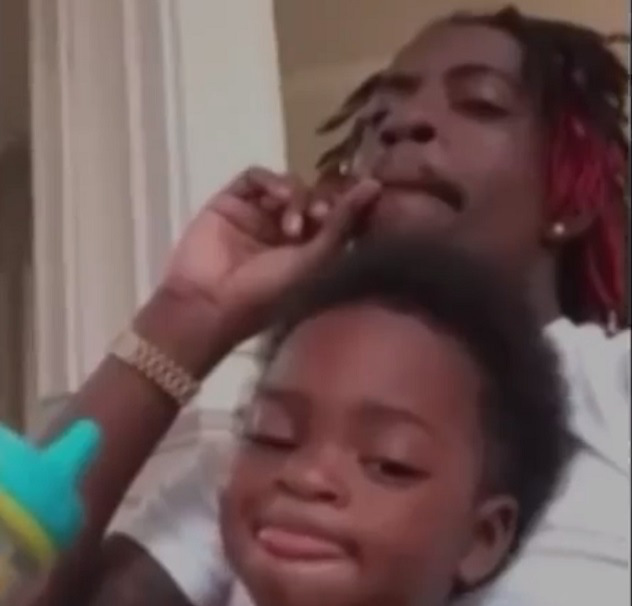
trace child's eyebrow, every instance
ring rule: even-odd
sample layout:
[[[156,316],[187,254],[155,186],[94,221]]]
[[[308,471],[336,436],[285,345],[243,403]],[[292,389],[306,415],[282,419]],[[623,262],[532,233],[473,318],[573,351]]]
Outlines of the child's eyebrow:
[[[405,407],[369,398],[363,398],[358,404],[356,412],[359,420],[382,423],[395,424],[395,423],[413,425],[420,429],[428,436],[436,436],[437,432],[435,428],[419,415]],[[290,408],[309,407],[312,399],[304,393],[296,389],[281,386],[266,382],[259,382],[254,386],[253,399],[259,399],[269,403],[281,405]]]
[[[435,429],[424,419],[414,412],[403,407],[375,400],[368,399],[362,401],[359,410],[359,415],[365,418],[382,422],[401,423],[411,424],[417,426],[426,434],[432,436],[436,434]]]

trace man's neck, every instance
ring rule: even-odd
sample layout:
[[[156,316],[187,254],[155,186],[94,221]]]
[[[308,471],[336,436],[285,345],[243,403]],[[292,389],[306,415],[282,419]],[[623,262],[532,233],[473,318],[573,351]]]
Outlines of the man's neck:
[[[558,296],[556,282],[556,270],[553,260],[544,258],[537,265],[536,269],[531,275],[527,285],[527,293],[528,299],[534,310],[536,315],[542,326],[546,326],[563,315]]]

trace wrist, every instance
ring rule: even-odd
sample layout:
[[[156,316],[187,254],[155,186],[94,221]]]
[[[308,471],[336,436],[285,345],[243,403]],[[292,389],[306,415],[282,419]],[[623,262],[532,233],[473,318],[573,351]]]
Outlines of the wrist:
[[[198,293],[168,286],[161,286],[134,318],[133,327],[139,335],[157,347],[198,380],[203,379],[221,359],[229,353],[236,343],[219,307],[207,298]]]

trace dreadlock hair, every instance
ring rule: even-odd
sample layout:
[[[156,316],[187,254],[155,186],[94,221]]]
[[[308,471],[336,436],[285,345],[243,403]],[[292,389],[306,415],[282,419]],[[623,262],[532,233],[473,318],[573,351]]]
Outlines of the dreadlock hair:
[[[629,41],[625,35],[605,36],[591,29],[575,24],[526,16],[511,6],[491,14],[458,13],[446,19],[447,23],[483,25],[502,30],[518,41],[524,50],[523,75],[548,135],[544,159],[548,193],[547,219],[552,223],[574,217],[587,218],[586,231],[568,243],[561,253],[558,271],[558,292],[564,313],[575,321],[595,320],[613,327],[629,326],[626,280],[629,192],[628,168],[629,146],[626,108],[629,72],[610,47],[613,43]],[[370,77],[348,97],[338,112],[320,127],[318,134],[332,133],[353,120],[349,131],[342,141],[321,156],[316,167],[323,173],[331,172],[354,155],[362,137],[364,125],[357,116],[379,87],[381,72]]]

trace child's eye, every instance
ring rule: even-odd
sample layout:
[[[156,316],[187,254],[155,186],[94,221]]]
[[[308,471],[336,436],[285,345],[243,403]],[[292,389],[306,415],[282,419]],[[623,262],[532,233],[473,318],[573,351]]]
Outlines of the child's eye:
[[[296,446],[296,441],[290,438],[260,433],[245,433],[242,438],[248,442],[248,443],[261,448],[277,450],[293,450]]]
[[[460,109],[465,113],[477,118],[490,120],[502,118],[508,116],[508,111],[504,108],[485,100],[479,99],[468,99],[460,102],[459,105]]]
[[[372,476],[379,480],[402,483],[415,481],[422,478],[424,474],[422,471],[408,464],[393,460],[382,458],[368,459],[364,461],[365,468],[370,472]]]
[[[235,417],[234,431],[242,443],[261,449],[280,451],[291,450],[297,446],[296,433],[291,420],[279,407],[252,404],[239,409]]]

